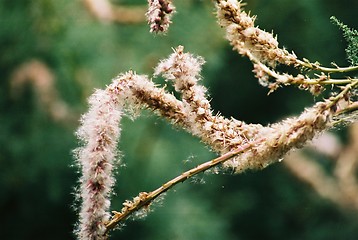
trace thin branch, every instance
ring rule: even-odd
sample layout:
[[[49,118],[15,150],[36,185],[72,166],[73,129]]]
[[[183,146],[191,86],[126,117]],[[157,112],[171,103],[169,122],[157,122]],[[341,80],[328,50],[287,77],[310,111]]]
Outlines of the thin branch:
[[[353,81],[358,81],[358,79],[337,79],[321,80],[318,78],[316,79],[307,79],[302,83],[304,84],[313,85],[317,84],[322,85],[342,85],[351,83]]]
[[[302,60],[297,60],[297,63],[303,67],[309,68],[310,69],[319,71],[323,72],[332,73],[343,73],[347,72],[358,71],[358,66],[342,67],[335,66],[337,67],[335,68],[333,68],[323,67],[318,64],[309,62],[307,59]]]
[[[357,87],[358,83],[358,80],[353,80],[350,84],[346,85],[342,91],[337,95],[333,97],[329,98],[330,102],[328,105],[328,107],[331,107],[337,104],[339,100],[344,99],[344,96],[351,90]]]
[[[315,84],[324,85],[340,85],[349,84],[355,81],[358,81],[358,79],[346,78],[348,79],[333,79],[326,75],[322,75],[322,77],[314,78],[303,77],[303,75],[297,76],[296,77],[286,74],[281,74],[271,69],[266,65],[264,64],[252,54],[248,51],[246,54],[254,64],[258,64],[256,65],[269,76],[276,79],[279,82],[283,84],[287,83],[288,84],[294,84],[317,85]],[[322,68],[327,70],[326,72],[330,72],[331,73],[335,72],[339,72],[354,71],[347,69],[357,68],[354,70],[358,70],[358,65],[357,67],[332,69],[332,71],[329,71],[328,68]],[[320,69],[318,65],[315,65],[297,60],[303,64],[310,64],[314,70],[320,70],[323,72],[325,72],[324,70]],[[309,66],[303,65],[307,68]],[[338,71],[333,71],[333,70],[337,70]]]
[[[336,113],[336,115],[344,114],[349,113],[356,111],[358,111],[358,102],[354,102],[350,104],[342,109],[339,109]]]
[[[188,179],[194,176],[218,165],[243,152],[253,147],[257,144],[266,140],[262,138],[245,144],[241,146],[236,149],[224,154],[219,157],[199,165],[196,167],[187,171],[167,182],[160,187],[153,191],[149,193],[144,192],[140,193],[138,197],[138,201],[135,201],[131,204],[125,204],[125,207],[119,212],[113,211],[114,215],[113,215],[111,220],[106,224],[106,234],[110,230],[114,228],[118,223],[128,218],[132,214],[142,208],[150,205],[156,198],[170,189],[179,183],[183,182]]]

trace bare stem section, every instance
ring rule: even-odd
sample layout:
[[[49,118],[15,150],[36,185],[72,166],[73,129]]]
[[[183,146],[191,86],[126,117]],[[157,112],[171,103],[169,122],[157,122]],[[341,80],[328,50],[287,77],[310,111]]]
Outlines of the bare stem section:
[[[218,165],[243,152],[248,150],[257,144],[265,140],[266,139],[260,139],[258,140],[244,144],[237,149],[233,150],[214,159],[199,165],[196,167],[187,171],[165,183],[160,187],[153,191],[148,193],[144,192],[139,193],[139,195],[132,200],[134,201],[127,201],[123,204],[124,206],[120,212],[113,211],[114,214],[112,218],[106,225],[108,231],[113,228],[120,222],[124,220],[129,216],[142,208],[148,208],[151,203],[159,196],[175,186],[176,185],[194,176]]]

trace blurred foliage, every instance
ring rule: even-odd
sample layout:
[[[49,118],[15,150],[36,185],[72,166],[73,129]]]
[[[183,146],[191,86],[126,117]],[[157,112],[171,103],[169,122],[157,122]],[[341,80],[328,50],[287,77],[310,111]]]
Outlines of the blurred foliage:
[[[158,60],[165,57],[179,44],[184,45],[187,51],[204,57],[207,61],[203,71],[204,83],[211,95],[213,108],[225,115],[251,122],[269,123],[291,114],[295,114],[314,101],[313,97],[294,89],[280,89],[269,96],[253,77],[251,63],[234,53],[224,39],[223,30],[217,26],[211,1],[197,0],[175,1],[177,9],[171,28],[166,36],[152,36],[145,23],[136,25],[120,25],[99,22],[90,15],[81,1],[51,0],[1,0],[0,5],[0,69],[2,78],[0,89],[0,150],[0,185],[1,239],[73,239],[72,230],[77,218],[73,207],[74,199],[73,195],[78,176],[71,154],[76,145],[74,133],[78,123],[64,124],[53,121],[44,110],[38,107],[37,97],[30,85],[26,86],[20,97],[14,98],[10,93],[10,81],[12,72],[21,64],[32,59],[37,59],[45,63],[56,75],[56,86],[63,100],[79,114],[86,111],[86,99],[96,86],[102,88],[118,73],[132,69],[140,73],[151,74]],[[206,174],[181,185],[167,195],[144,221],[129,221],[123,230],[114,232],[112,239],[266,239],[355,239],[358,234],[358,221],[356,215],[340,211],[335,205],[320,198],[306,186],[293,177],[280,163],[259,172],[248,172],[238,176]],[[215,156],[208,149],[188,134],[171,126],[149,112],[145,111],[135,122],[124,118],[120,148],[124,156],[123,162],[126,166],[118,167],[117,182],[113,199],[113,209],[120,209],[123,201],[142,191],[149,191],[185,170]],[[344,50],[346,46],[341,34],[328,20],[332,14],[351,27],[357,29],[356,15],[358,2],[350,0],[305,0],[292,2],[281,0],[249,0],[247,8],[258,16],[257,24],[269,31],[273,29],[281,44],[298,55],[327,65],[334,60],[340,66],[347,65]],[[144,0],[129,1],[115,0],[114,4],[147,4]]]

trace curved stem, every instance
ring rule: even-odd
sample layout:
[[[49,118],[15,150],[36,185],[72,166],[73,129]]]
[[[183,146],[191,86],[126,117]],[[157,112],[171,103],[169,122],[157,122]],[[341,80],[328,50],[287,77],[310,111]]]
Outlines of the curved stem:
[[[114,215],[113,215],[111,220],[106,224],[106,234],[112,229],[120,222],[128,218],[132,214],[142,208],[150,205],[156,198],[170,189],[179,183],[183,182],[188,179],[194,176],[218,165],[243,152],[253,147],[257,144],[266,140],[262,138],[257,140],[252,141],[240,146],[240,147],[207,162],[201,164],[194,168],[187,171],[167,182],[160,187],[153,191],[148,193],[144,192],[140,193],[138,197],[140,200],[135,202],[131,205],[125,208],[120,212],[113,211]]]

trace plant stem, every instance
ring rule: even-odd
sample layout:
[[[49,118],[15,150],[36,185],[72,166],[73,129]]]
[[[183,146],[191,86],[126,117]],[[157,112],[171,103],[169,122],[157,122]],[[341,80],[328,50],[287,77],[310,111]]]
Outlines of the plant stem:
[[[137,211],[143,207],[149,206],[152,202],[156,198],[170,189],[179,183],[183,182],[188,179],[198,174],[216,166],[245,151],[253,147],[257,144],[266,140],[262,138],[257,140],[252,141],[240,146],[240,147],[222,155],[221,156],[207,162],[201,164],[194,168],[187,171],[163,184],[162,186],[151,192],[147,193],[143,192],[139,194],[140,200],[124,210],[120,212],[113,211],[114,215],[113,215],[111,220],[106,224],[106,234],[110,230],[114,228],[119,222],[124,220],[130,216],[133,212]]]
[[[331,79],[327,80],[313,79],[308,79],[303,82],[305,84],[312,85],[316,84],[325,85],[339,85],[348,84],[355,80],[358,80],[358,79]]]
[[[355,88],[358,84],[358,80],[355,80],[350,83],[351,84],[346,85],[342,91],[337,95],[333,97],[329,98],[330,104],[329,103],[328,108],[334,106],[339,100],[344,98],[344,97],[350,90]]]
[[[342,73],[347,72],[356,71],[358,70],[358,66],[343,67],[331,68],[319,66],[318,64],[312,63],[308,61],[305,61],[297,60],[297,63],[303,67],[305,67],[313,70],[317,70],[322,72],[333,73]]]
[[[346,107],[339,111],[338,111],[336,115],[338,115],[348,113],[353,112],[358,110],[358,102],[354,102],[350,104]]]

